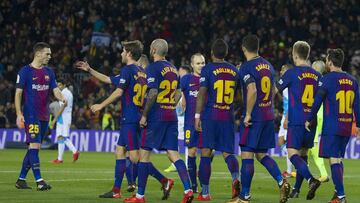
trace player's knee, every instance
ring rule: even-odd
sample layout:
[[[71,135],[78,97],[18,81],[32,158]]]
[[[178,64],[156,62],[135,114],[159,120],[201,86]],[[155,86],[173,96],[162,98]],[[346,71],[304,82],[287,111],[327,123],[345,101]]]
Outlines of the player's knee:
[[[65,141],[65,137],[61,136],[58,136],[58,141]]]
[[[181,158],[180,157],[180,156],[178,152],[177,151],[169,150],[167,152],[169,160],[174,163]]]
[[[40,145],[41,147],[40,143],[30,143],[29,145],[29,149],[40,149]]]
[[[197,152],[197,151],[196,147],[192,147],[194,148],[189,148],[188,151],[188,156],[193,157],[195,157]]]
[[[267,154],[261,153],[256,153],[255,155],[256,159],[260,162],[266,155]]]
[[[339,164],[343,161],[341,160],[343,159],[339,158],[332,157],[329,159],[330,165],[335,164]]]
[[[252,152],[243,151],[242,153],[241,151],[241,158],[244,159],[253,159],[254,155],[254,153]]]
[[[130,152],[129,153],[129,159],[132,161],[130,162],[137,163],[139,160],[139,153],[136,151],[132,151]]]
[[[117,146],[116,149],[116,150],[115,154],[117,159],[125,159],[126,157],[126,151],[125,147],[121,146]]]
[[[201,151],[201,156],[208,157],[210,157],[212,152],[212,150],[207,148],[202,148]]]

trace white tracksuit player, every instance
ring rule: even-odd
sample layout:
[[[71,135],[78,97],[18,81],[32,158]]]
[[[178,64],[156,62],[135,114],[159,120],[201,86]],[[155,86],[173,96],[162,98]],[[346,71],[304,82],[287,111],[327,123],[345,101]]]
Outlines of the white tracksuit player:
[[[73,160],[74,162],[78,159],[79,155],[79,153],[74,146],[72,142],[69,138],[70,133],[70,129],[72,118],[73,96],[71,92],[66,86],[63,81],[58,81],[57,83],[59,88],[60,88],[62,94],[66,99],[67,103],[65,104],[61,102],[60,103],[60,110],[54,118],[53,123],[53,125],[56,120],[56,134],[58,142],[58,159],[51,161],[56,164],[63,163],[63,156],[65,148],[65,145],[72,151],[73,155]]]

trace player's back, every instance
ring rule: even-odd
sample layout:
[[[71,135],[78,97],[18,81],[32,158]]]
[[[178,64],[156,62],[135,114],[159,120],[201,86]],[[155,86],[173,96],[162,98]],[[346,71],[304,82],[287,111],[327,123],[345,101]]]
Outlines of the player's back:
[[[45,121],[49,120],[49,112],[48,108],[50,91],[56,87],[55,76],[54,72],[48,67],[43,67],[39,69],[26,65],[20,69],[17,80],[16,84],[17,88],[23,89],[24,93],[24,115],[25,119],[34,120],[32,119],[38,120]]]
[[[330,72],[323,77],[319,83],[320,88],[324,88],[326,92],[326,95],[324,103],[324,120],[322,133],[326,135],[335,135],[350,136],[352,127],[354,108],[360,108],[359,106],[354,106],[354,100],[357,95],[358,98],[358,83],[356,79],[348,73],[344,72]]]
[[[208,94],[206,103],[205,108],[201,116],[202,120],[217,120],[226,121],[233,120],[233,105],[234,97],[239,81],[239,74],[237,68],[231,64],[226,62],[219,63],[210,63],[203,67],[201,74],[200,83],[200,87],[207,87]]]
[[[195,121],[194,117],[195,115],[196,101],[200,85],[200,77],[193,74],[187,74],[181,78],[181,89],[184,94],[186,103],[185,118],[185,123],[189,125],[194,125]]]
[[[146,78],[146,74],[142,67],[138,66],[134,64],[129,64],[131,65],[127,65],[121,69],[119,81],[118,88],[120,88],[124,91],[121,98],[122,112],[122,120],[121,118],[122,123],[137,123],[141,116],[141,112],[144,100],[146,90],[147,90]]]
[[[148,89],[154,89],[154,88],[158,90],[158,94],[156,100],[149,113],[148,120],[151,121],[177,121],[176,106],[175,97],[175,93],[178,88],[179,79],[178,72],[175,66],[169,62],[165,60],[160,60],[162,61],[157,61],[150,64],[146,69],[147,73]]]
[[[288,108],[289,120],[289,125],[304,125],[306,119],[309,115],[311,111],[311,108],[314,102],[314,98],[317,88],[317,84],[321,77],[320,73],[308,66],[296,66],[286,71],[279,81],[277,85],[278,89],[283,90],[288,87],[289,104]]]
[[[242,82],[244,103],[244,109],[247,109],[246,108],[247,88],[247,84],[252,83],[250,82],[255,82],[257,91],[257,95],[256,102],[252,111],[251,118],[254,121],[265,121],[274,119],[273,100],[274,76],[275,73],[272,65],[268,61],[261,57],[259,57],[252,60],[246,62],[241,65],[240,71],[240,77]],[[244,110],[243,112],[245,116],[246,111]]]

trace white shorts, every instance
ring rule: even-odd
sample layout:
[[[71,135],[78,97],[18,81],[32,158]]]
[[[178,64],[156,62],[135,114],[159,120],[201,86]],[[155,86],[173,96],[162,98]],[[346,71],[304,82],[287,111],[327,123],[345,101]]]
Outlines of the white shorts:
[[[59,137],[57,136],[69,137],[70,133],[71,119],[71,113],[70,116],[66,115],[64,117],[64,113],[62,116],[62,122],[60,122],[58,121],[56,125],[56,136]]]
[[[178,139],[183,140],[184,140],[184,116],[178,116]]]
[[[285,115],[283,115],[282,118],[280,127],[278,135],[279,137],[283,136],[286,141],[287,135],[287,129],[284,129]]]

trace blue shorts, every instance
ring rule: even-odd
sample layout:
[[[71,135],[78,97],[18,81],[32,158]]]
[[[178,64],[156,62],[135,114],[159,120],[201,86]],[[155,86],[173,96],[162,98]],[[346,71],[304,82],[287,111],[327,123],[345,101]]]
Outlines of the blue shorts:
[[[32,143],[39,143],[41,144],[46,134],[48,127],[49,122],[47,121],[40,121],[35,119],[31,120],[32,119],[26,119],[24,124],[25,128],[26,138],[26,142],[27,144]]]
[[[313,147],[314,143],[314,139],[316,131],[316,126],[312,127],[310,132],[306,130],[304,125],[290,125],[288,126],[287,135],[287,148],[292,148],[297,149],[306,148],[308,149]]]
[[[350,138],[349,136],[329,135],[322,135],[320,140],[319,153],[319,157],[328,158],[344,158],[345,153],[347,144],[348,144]]]
[[[199,135],[199,148],[204,148],[215,149],[216,151],[225,152],[232,154],[234,153],[235,146],[234,145],[235,141],[234,124],[232,121],[221,121],[207,120],[203,120],[202,123],[202,131]]]
[[[125,147],[127,151],[138,150],[139,148],[139,142],[140,132],[140,128],[138,123],[132,123],[128,124],[122,124],[120,131],[120,136],[119,136],[117,145]]]
[[[275,146],[275,138],[274,121],[272,120],[270,121],[252,122],[252,125],[246,128],[243,122],[241,122],[240,129],[240,139],[239,144],[241,147],[241,151],[245,151],[257,153],[266,153],[270,148],[274,148]]]
[[[185,125],[184,128],[184,145],[190,148],[194,147],[198,147],[199,141],[199,132],[194,129],[196,128],[192,125]]]
[[[169,122],[164,121],[160,121],[158,122],[148,122],[147,128],[143,131],[141,138],[141,148],[148,150],[154,149],[161,150],[169,150],[178,151],[178,123],[173,121]]]

